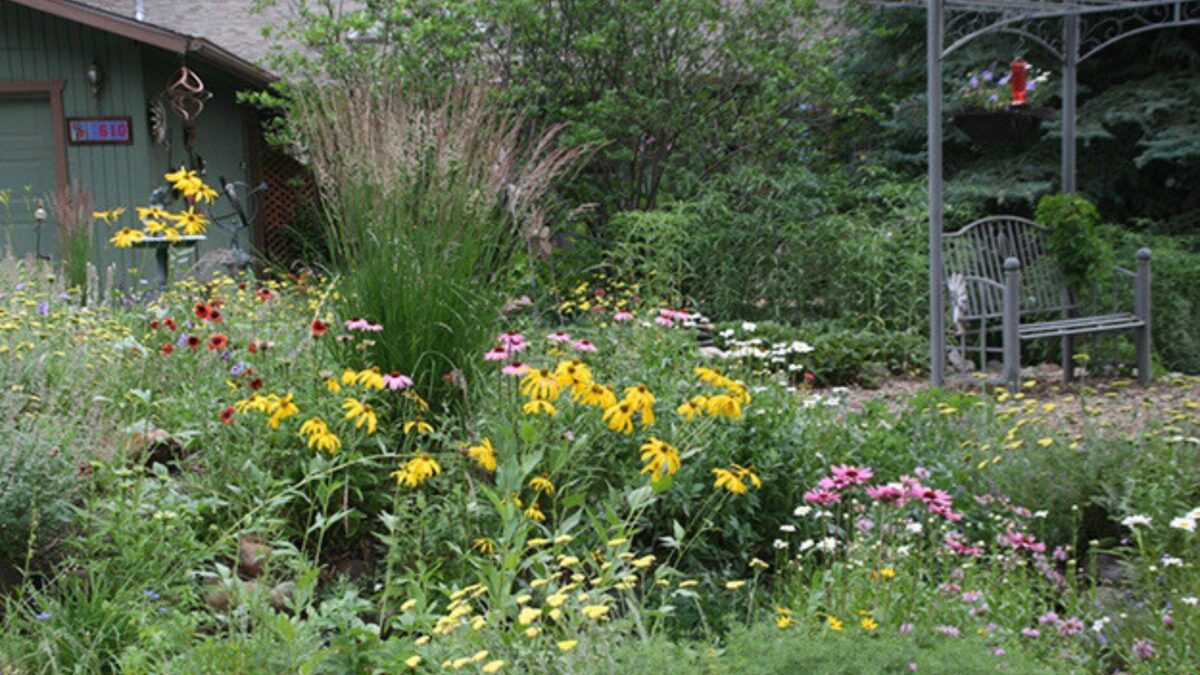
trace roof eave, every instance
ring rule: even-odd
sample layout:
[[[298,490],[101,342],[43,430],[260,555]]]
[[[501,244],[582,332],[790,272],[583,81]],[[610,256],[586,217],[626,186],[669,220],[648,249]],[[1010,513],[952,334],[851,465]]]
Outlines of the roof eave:
[[[9,0],[15,4],[127,38],[134,41],[181,55],[194,55],[203,62],[226,70],[256,86],[264,86],[274,81],[276,76],[204,38],[190,36],[151,24],[69,0]]]

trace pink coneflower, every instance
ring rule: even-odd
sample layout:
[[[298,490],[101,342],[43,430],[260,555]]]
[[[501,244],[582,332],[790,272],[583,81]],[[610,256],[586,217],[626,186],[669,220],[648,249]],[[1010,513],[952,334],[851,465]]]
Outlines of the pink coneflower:
[[[483,357],[486,361],[501,361],[505,360],[510,356],[508,351],[503,345],[497,345],[487,351]]]
[[[1033,536],[1013,531],[1009,531],[1004,537],[1008,544],[1015,549],[1024,549],[1035,552],[1043,552],[1047,549],[1045,544],[1036,540]]]
[[[875,524],[871,519],[867,518],[861,518],[856,521],[856,528],[861,532],[867,532],[873,529]]]
[[[655,318],[655,322],[665,327],[674,327],[674,322],[670,318],[660,315]]]
[[[1021,630],[1021,633],[1023,636],[1035,639],[1040,637],[1040,631],[1034,628],[1028,628],[1028,627]]]
[[[598,350],[591,342],[585,339],[579,339],[573,345],[573,349],[582,352],[594,352]]]
[[[569,342],[571,339],[571,335],[562,331],[556,331],[545,336],[549,341],[559,343]]]
[[[498,336],[497,341],[502,345],[507,348],[508,351],[513,353],[521,351],[525,349],[527,345],[524,336],[517,332],[505,332]]]
[[[403,374],[398,371],[393,371],[390,373],[383,375],[383,385],[393,391],[405,389],[413,385],[413,381],[410,377]]]
[[[1056,628],[1061,635],[1069,637],[1077,635],[1083,631],[1085,626],[1082,620],[1078,618],[1070,617],[1059,621],[1055,623]]]
[[[679,310],[675,310],[668,308],[661,308],[659,311],[659,318],[675,321],[689,321],[693,316],[687,312]]]
[[[344,326],[346,330],[362,330],[368,323],[365,319],[355,318],[344,322]]]
[[[920,499],[930,508],[937,507],[948,508],[952,507],[953,499],[946,491],[930,488],[921,487],[914,496]]]
[[[957,637],[961,635],[961,631],[957,627],[945,625],[935,627],[934,631],[950,637]]]
[[[613,321],[618,322],[622,322],[631,320],[635,317],[633,314],[625,310],[620,310],[613,315]]]
[[[892,483],[881,485],[868,485],[865,489],[869,497],[878,502],[903,502],[905,495],[905,490],[901,485]]]
[[[526,374],[529,369],[527,365],[519,361],[515,361],[504,366],[501,370],[502,374],[513,376],[522,376]]]
[[[911,623],[906,622],[901,624],[899,628],[899,635],[905,635],[912,631],[915,626]]]
[[[949,507],[935,504],[931,504],[926,509],[931,513],[940,516],[951,522],[960,522],[964,517],[962,513],[955,511]]]
[[[806,492],[803,496],[803,500],[807,502],[819,504],[825,506],[839,502],[842,497],[836,492],[818,489]]]
[[[949,532],[944,536],[944,541],[947,547],[957,554],[965,556],[979,556],[982,552],[982,548],[968,545],[962,540],[961,535],[954,532]]]
[[[842,464],[844,465],[839,465],[831,466],[831,470],[834,480],[844,487],[864,483],[870,480],[874,475],[873,470],[867,467],[856,467]]]
[[[821,478],[818,482],[818,487],[823,490],[836,491],[842,488],[844,486],[831,476],[827,476]]]

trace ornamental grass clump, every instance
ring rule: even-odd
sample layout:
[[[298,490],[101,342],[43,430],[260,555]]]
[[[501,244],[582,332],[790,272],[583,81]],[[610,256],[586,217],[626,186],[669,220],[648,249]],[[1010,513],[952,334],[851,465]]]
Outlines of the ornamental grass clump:
[[[574,169],[590,150],[556,148],[557,126],[538,136],[527,137],[524,120],[509,109],[496,106],[489,87],[477,81],[465,81],[439,96],[418,95],[401,80],[333,92],[319,85],[295,89],[293,121],[316,178],[327,215],[330,263],[340,278],[340,301],[344,315],[362,317],[385,327],[362,356],[372,363],[411,374],[423,391],[449,391],[441,378],[453,371],[465,371],[488,342],[503,301],[496,285],[506,280],[516,261],[533,241],[522,234],[545,227],[550,191],[556,179]]]

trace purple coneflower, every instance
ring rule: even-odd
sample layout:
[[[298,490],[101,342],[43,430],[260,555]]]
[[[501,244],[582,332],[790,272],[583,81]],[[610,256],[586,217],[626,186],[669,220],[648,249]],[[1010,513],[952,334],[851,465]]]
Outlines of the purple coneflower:
[[[591,342],[585,339],[580,339],[573,344],[573,349],[582,352],[594,352],[598,350]]]
[[[501,372],[506,375],[515,376],[522,376],[528,372],[528,367],[526,364],[519,362],[514,362],[507,364],[503,367]]]
[[[398,371],[393,371],[390,373],[383,375],[383,380],[384,386],[393,391],[405,389],[413,385],[413,380],[408,376],[403,374]]]

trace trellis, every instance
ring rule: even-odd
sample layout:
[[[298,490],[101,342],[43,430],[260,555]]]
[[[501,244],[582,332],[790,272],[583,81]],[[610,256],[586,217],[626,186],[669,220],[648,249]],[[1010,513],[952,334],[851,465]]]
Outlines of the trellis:
[[[945,286],[943,256],[943,64],[949,55],[977,38],[993,34],[1013,34],[1043,48],[1060,62],[1062,83],[1061,136],[1061,191],[1076,192],[1076,136],[1077,68],[1080,63],[1122,39],[1152,30],[1200,24],[1200,0],[883,0],[885,6],[926,8],[927,20],[927,91],[929,214],[929,289],[931,356],[931,380],[936,385],[944,384],[946,363]]]

